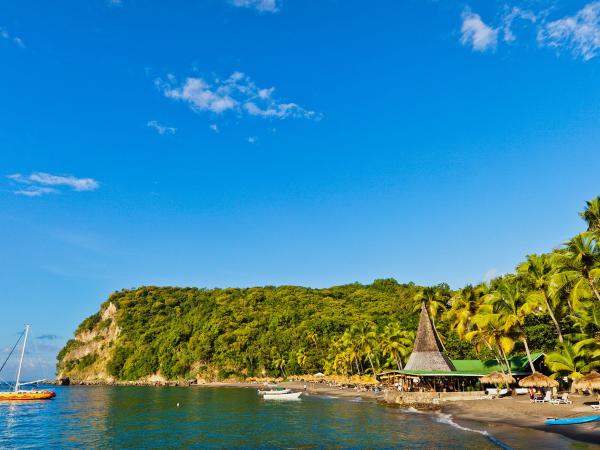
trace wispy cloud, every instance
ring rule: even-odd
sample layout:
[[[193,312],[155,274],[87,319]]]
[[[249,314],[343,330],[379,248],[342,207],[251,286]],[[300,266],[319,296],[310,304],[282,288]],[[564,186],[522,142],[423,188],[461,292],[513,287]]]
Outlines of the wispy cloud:
[[[29,175],[23,175],[19,173],[6,176],[16,184],[22,187],[14,191],[15,194],[33,197],[38,197],[47,194],[57,193],[61,192],[61,188],[69,188],[74,191],[91,191],[96,190],[99,186],[99,182],[91,178],[79,178],[69,175],[65,176],[61,175],[54,175],[42,172],[35,172]]]
[[[177,129],[173,127],[162,125],[157,121],[156,120],[152,120],[147,122],[147,127],[154,129],[161,135],[172,135],[176,133]]]
[[[251,144],[253,144],[257,142],[258,138],[255,136],[250,136],[247,138],[247,142]]]
[[[44,335],[37,336],[36,339],[41,340],[55,340],[59,339],[59,336],[52,334],[42,334]]]
[[[559,53],[563,51],[569,52],[575,57],[587,61],[597,56],[600,48],[600,1],[595,0],[587,4],[573,14],[553,19],[549,18],[551,9],[541,9],[534,11],[514,6],[505,6],[505,11],[497,21],[496,26],[484,23],[479,15],[474,13],[468,8],[462,14],[461,36],[460,40],[463,45],[469,46],[475,51],[483,52],[496,49],[500,35],[503,41],[510,44],[517,41],[517,37],[514,31],[515,23],[520,22],[521,27],[526,26],[534,26],[536,31],[536,39],[539,46],[553,48]]]
[[[536,14],[529,10],[525,10],[518,7],[514,7],[510,8],[506,7],[506,11],[502,18],[502,26],[503,40],[508,43],[513,42],[517,39],[513,31],[513,23],[518,20],[534,23],[539,19]]]
[[[0,28],[0,38],[10,41],[15,45],[21,48],[25,48],[25,44],[21,38],[10,34],[5,28],[1,27]]]
[[[217,124],[212,124],[208,127],[210,127],[210,129],[216,133],[219,133],[220,131],[220,130]]]
[[[568,16],[546,23],[538,31],[537,38],[540,45],[554,48],[558,50],[565,49],[569,50],[574,56],[579,57],[586,61],[591,59],[597,56],[600,45],[600,2],[596,1],[586,5],[573,16]]]
[[[474,51],[483,52],[493,50],[496,48],[498,37],[498,30],[489,26],[481,19],[480,15],[474,13],[467,9],[463,12],[462,16],[461,37],[460,41],[463,45],[471,47]]]
[[[237,7],[252,8],[258,10],[256,11],[274,13],[279,11],[279,0],[232,0],[232,4]]]
[[[278,101],[273,95],[275,88],[259,88],[246,74],[239,72],[235,72],[230,76],[223,80],[217,78],[209,82],[202,78],[189,77],[182,83],[178,83],[175,77],[170,74],[164,79],[156,79],[155,84],[167,98],[187,103],[195,112],[208,112],[220,115],[227,112],[234,112],[240,115],[246,114],[255,117],[284,119],[291,118],[320,119],[321,115],[314,111],[306,109],[295,103]]]

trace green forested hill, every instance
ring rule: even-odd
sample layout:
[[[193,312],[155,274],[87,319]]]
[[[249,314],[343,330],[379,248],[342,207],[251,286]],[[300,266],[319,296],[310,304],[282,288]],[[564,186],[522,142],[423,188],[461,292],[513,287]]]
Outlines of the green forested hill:
[[[392,280],[378,280],[369,285],[353,284],[325,289],[314,289],[290,286],[237,289],[208,289],[157,287],[145,287],[113,293],[102,307],[102,311],[114,304],[116,311],[113,318],[102,320],[101,312],[89,318],[80,325],[76,335],[90,331],[95,333],[95,340],[106,345],[95,353],[107,355],[106,367],[108,374],[123,380],[137,379],[159,372],[169,379],[189,376],[217,370],[220,377],[231,375],[253,376],[276,375],[324,370],[334,341],[355,325],[359,325],[364,333],[373,332],[379,333],[392,323],[404,330],[414,330],[417,324],[414,298],[419,288],[411,284],[402,285]],[[69,342],[59,355],[59,372],[75,377],[99,359],[97,355],[72,359],[70,354],[82,346],[82,340],[77,339]],[[103,338],[101,331],[114,319],[120,330],[117,338],[111,342]],[[363,361],[359,361],[359,370],[366,370]]]
[[[600,196],[587,203],[587,208],[580,214],[588,228],[548,254],[528,255],[513,273],[504,275],[489,282],[452,291],[444,284],[428,287],[397,283],[394,279],[377,280],[368,285],[354,284],[318,289],[291,286],[219,289],[142,287],[113,293],[97,313],[81,323],[73,338],[58,355],[58,374],[81,380],[136,380],[156,376],[168,379],[195,377],[214,378],[288,375],[320,371],[345,375],[371,373],[387,368],[400,368],[411,351],[420,304],[425,302],[450,358],[495,358],[501,365],[510,355],[538,351],[547,352],[546,364],[557,375],[576,378],[600,365]]]

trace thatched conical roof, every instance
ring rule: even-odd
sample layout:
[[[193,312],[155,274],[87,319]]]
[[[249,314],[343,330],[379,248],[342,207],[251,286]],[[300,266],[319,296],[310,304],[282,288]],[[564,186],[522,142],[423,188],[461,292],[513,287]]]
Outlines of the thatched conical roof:
[[[499,372],[493,372],[480,378],[480,382],[483,384],[511,384],[515,382],[515,379],[510,375]]]
[[[573,382],[573,387],[576,389],[581,389],[600,390],[600,375],[597,371],[593,371],[588,374],[578,379]]]
[[[412,352],[404,370],[446,371],[455,371],[456,369],[450,360],[441,349],[442,347],[436,334],[432,323],[424,303],[421,305],[421,313],[416,338]]]
[[[559,383],[555,380],[545,375],[538,372],[536,372],[520,380],[518,384],[522,387],[558,387]]]

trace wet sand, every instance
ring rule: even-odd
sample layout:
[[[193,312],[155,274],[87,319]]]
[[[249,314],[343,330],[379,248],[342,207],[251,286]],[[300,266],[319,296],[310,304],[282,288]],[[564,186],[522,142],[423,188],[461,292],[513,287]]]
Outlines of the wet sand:
[[[600,448],[600,422],[595,422],[584,424],[557,426],[544,425],[544,421],[549,418],[567,418],[594,415],[599,414],[588,405],[596,402],[595,398],[587,396],[570,396],[574,404],[568,405],[540,404],[530,403],[528,396],[519,396],[488,400],[457,401],[443,405],[442,412],[451,415],[456,423],[460,424],[464,421],[472,421],[487,424],[492,428],[500,424],[523,428],[532,429],[549,433],[556,433],[578,441],[594,444],[594,448]]]

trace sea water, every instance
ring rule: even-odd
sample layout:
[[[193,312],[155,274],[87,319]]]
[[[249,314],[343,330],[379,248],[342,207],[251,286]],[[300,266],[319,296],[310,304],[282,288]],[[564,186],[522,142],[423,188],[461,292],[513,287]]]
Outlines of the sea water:
[[[214,388],[71,386],[55,388],[58,397],[50,401],[0,403],[0,448],[32,448],[55,449],[90,448],[244,448],[345,448],[476,449],[511,448],[487,434],[454,427],[436,415],[413,413],[372,403],[308,395],[297,401],[264,401],[253,388]]]

